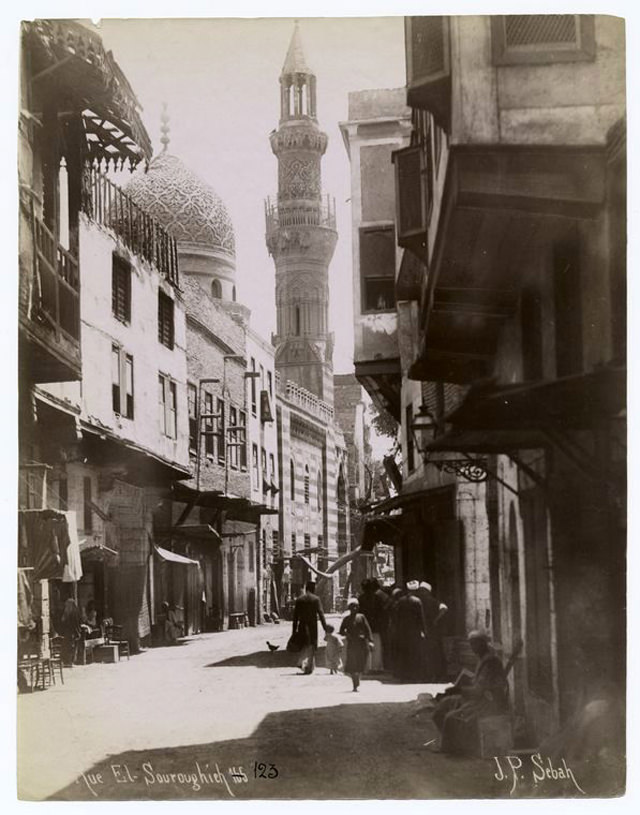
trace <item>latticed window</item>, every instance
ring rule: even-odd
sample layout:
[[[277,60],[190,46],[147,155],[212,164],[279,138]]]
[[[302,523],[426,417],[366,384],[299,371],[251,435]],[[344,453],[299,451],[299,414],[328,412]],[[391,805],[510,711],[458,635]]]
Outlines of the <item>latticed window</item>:
[[[226,446],[225,407],[225,403],[223,399],[217,397],[216,408],[216,416],[213,420],[214,438],[214,454],[217,458],[219,463],[224,463],[226,455]]]
[[[247,459],[246,432],[247,416],[245,411],[239,410],[239,424],[240,428],[238,442],[239,440],[239,458],[240,466],[243,470],[247,468]]]
[[[192,451],[197,451],[198,443],[197,412],[197,389],[195,385],[189,382],[188,387],[188,398],[189,420],[189,446]]]
[[[214,428],[214,421],[211,415],[214,411],[213,404],[213,398],[212,394],[205,392],[204,397],[204,413],[206,417],[204,421],[205,439],[205,454],[210,457],[214,457],[215,438],[213,434]]]
[[[494,64],[501,65],[524,63],[549,63],[567,61],[591,60],[595,58],[594,20],[592,15],[556,15],[542,14],[538,15],[499,15],[492,18],[492,44]]]
[[[158,338],[159,342],[168,348],[173,350],[174,344],[174,303],[172,299],[160,290],[158,301]]]
[[[116,255],[113,255],[112,268],[112,311],[114,316],[119,320],[126,323],[130,323],[131,319],[131,267],[125,260]]]
[[[393,225],[373,228],[364,228],[360,230],[360,271],[362,291],[362,308],[364,312],[395,309],[395,231]]]
[[[310,481],[309,476],[309,470],[308,465],[305,465],[304,486],[304,500],[305,504],[309,504]]]

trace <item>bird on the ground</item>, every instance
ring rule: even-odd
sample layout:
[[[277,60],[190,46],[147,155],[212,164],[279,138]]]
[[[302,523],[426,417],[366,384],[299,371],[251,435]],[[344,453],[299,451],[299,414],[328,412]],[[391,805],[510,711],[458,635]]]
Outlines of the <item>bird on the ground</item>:
[[[278,650],[280,646],[278,645],[274,645],[267,641],[266,643],[268,647],[271,652],[274,652]]]

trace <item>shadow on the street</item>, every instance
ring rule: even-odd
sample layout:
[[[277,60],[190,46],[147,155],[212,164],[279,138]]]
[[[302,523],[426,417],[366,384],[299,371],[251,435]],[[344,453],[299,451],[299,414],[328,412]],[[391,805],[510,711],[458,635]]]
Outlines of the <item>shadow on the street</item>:
[[[287,652],[283,647],[278,650],[273,652],[267,649],[257,652],[229,657],[214,663],[210,663],[205,667],[245,667],[249,666],[261,668],[265,668],[292,667],[297,665],[299,658],[298,654]],[[316,653],[316,665],[319,667],[325,667],[325,647],[319,647]]]
[[[55,793],[48,800],[77,800],[276,799],[399,799],[484,798],[505,795],[493,778],[495,769],[488,760],[455,758],[430,752],[423,745],[436,735],[432,722],[418,723],[413,716],[416,702],[394,703],[353,702],[334,706],[268,713],[249,737],[232,740],[118,753],[90,767],[78,767],[78,780]]]

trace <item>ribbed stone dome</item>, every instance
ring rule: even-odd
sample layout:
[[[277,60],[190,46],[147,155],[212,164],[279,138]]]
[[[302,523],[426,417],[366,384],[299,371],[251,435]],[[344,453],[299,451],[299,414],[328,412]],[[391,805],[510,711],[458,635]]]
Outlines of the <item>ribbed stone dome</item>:
[[[163,152],[151,160],[147,173],[138,173],[126,187],[126,191],[134,201],[157,219],[179,243],[197,244],[209,250],[235,258],[235,240],[232,222],[225,206],[213,189],[199,178],[176,156]]]

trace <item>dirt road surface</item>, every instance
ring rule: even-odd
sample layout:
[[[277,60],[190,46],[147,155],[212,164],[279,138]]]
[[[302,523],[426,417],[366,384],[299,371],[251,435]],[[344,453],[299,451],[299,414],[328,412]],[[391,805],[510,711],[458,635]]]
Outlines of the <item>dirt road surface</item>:
[[[18,697],[19,797],[29,800],[57,800],[341,798],[412,799],[508,796],[508,789],[494,780],[495,764],[492,760],[460,759],[433,753],[426,744],[436,737],[429,715],[416,714],[418,694],[440,690],[441,686],[397,684],[384,677],[364,679],[359,693],[352,693],[350,679],[319,666],[312,676],[301,675],[285,648],[290,625],[285,624],[196,636],[177,646],[153,649],[115,664],[97,664],[65,670],[64,684]],[[271,653],[266,640],[281,647]]]

